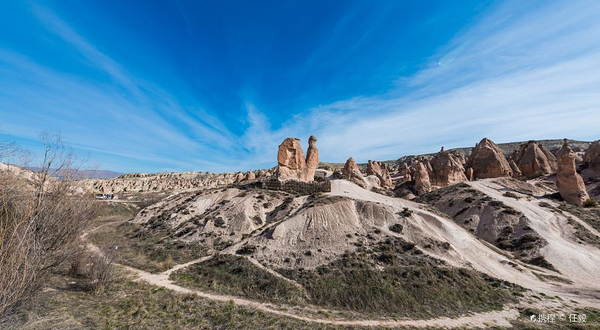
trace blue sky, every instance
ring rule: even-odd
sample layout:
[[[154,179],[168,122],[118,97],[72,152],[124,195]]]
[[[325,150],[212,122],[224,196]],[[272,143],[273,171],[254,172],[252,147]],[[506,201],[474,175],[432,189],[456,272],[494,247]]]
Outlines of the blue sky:
[[[600,139],[600,2],[592,0],[548,1],[213,1],[101,1],[64,0],[58,1],[5,1],[0,3],[0,139],[16,141],[35,152],[39,150],[39,133],[45,130],[60,131],[64,142],[95,167],[125,172],[182,171],[234,171],[276,166],[277,145],[288,136],[300,137],[305,145],[309,135],[317,136],[321,160],[341,162],[352,156],[359,161],[397,158],[403,155],[437,151],[442,144],[447,148],[472,145],[485,136],[498,142],[565,137],[586,140]]]

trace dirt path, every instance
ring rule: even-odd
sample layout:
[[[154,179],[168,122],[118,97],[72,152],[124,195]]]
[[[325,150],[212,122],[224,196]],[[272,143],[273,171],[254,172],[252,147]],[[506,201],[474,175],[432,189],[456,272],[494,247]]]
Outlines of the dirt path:
[[[500,311],[470,314],[455,318],[439,318],[423,320],[403,319],[377,320],[365,319],[322,318],[315,313],[324,309],[316,306],[310,310],[296,306],[277,305],[228,295],[215,294],[196,289],[185,288],[176,284],[169,278],[172,273],[196,263],[208,260],[213,256],[206,256],[174,267],[162,273],[154,274],[128,266],[120,265],[134,275],[139,280],[183,294],[192,294],[215,301],[228,302],[269,313],[309,322],[336,325],[389,327],[408,327],[427,328],[431,327],[452,328],[472,327],[487,328],[494,326],[511,327],[510,321],[519,317],[518,309],[514,306],[510,306]],[[423,209],[421,205],[400,199],[381,195],[365,190],[345,181],[338,181],[333,188],[332,195],[340,195],[362,200],[374,201],[399,208],[408,207],[415,212],[410,221],[424,230],[452,244],[455,258],[473,266],[477,270],[505,279],[536,291],[557,292],[566,293],[561,290],[554,291],[555,286],[540,281],[527,269],[517,270],[507,264],[508,258],[487,247],[451,220],[442,217]],[[554,219],[559,223],[555,228],[539,229],[551,239],[556,238],[557,242],[548,252],[558,258],[581,257],[590,261],[597,261],[596,265],[575,267],[585,269],[584,275],[573,276],[578,284],[584,283],[593,287],[593,279],[589,277],[596,267],[600,267],[600,254],[595,250],[580,249],[564,239],[564,234],[560,219]],[[490,187],[488,182],[475,182],[474,186],[520,211],[535,220],[537,227],[549,227],[547,218],[552,215],[538,206],[515,206],[514,200],[506,199],[496,187]],[[93,243],[88,243],[88,248],[97,253],[102,253]],[[227,252],[233,251],[244,242],[240,241]],[[100,229],[97,227],[84,234],[81,238],[85,239],[88,233]],[[259,263],[259,267],[271,273],[269,268]],[[558,254],[561,248],[566,250],[565,254]],[[578,297],[574,293],[572,296],[562,294],[563,297]],[[336,311],[329,311],[331,315],[336,315]],[[274,276],[284,277],[275,272]],[[535,204],[520,202],[524,205]]]
[[[178,293],[187,294],[193,294],[203,298],[223,302],[232,302],[239,306],[243,306],[259,310],[265,312],[309,322],[336,325],[361,326],[396,327],[417,327],[421,328],[434,327],[452,328],[459,327],[481,327],[500,326],[511,327],[510,320],[516,319],[519,315],[518,309],[512,307],[506,308],[500,311],[496,311],[481,313],[477,313],[456,318],[447,318],[447,317],[424,320],[401,319],[397,320],[356,320],[328,319],[299,315],[286,311],[294,308],[291,306],[280,305],[280,306],[227,295],[222,295],[209,293],[194,289],[185,288],[173,283],[165,273],[157,274],[149,273],[132,267],[121,265],[126,269],[137,276],[139,280],[146,282],[152,285],[163,287]],[[315,307],[315,311],[324,309],[319,307]]]
[[[428,328],[432,327],[449,328],[478,327],[482,328],[494,326],[511,327],[510,321],[516,319],[520,314],[515,307],[511,306],[499,311],[494,311],[482,313],[475,313],[455,318],[444,317],[440,318],[420,320],[407,319],[385,320],[373,320],[367,319],[351,320],[328,318],[322,318],[288,312],[288,310],[294,310],[296,306],[277,305],[226,295],[213,294],[196,289],[185,288],[176,284],[169,278],[172,273],[196,263],[206,261],[214,256],[210,255],[183,264],[179,264],[168,270],[158,274],[154,274],[129,266],[116,264],[132,273],[137,279],[149,284],[165,288],[181,294],[192,294],[207,299],[223,302],[232,302],[239,306],[244,306],[272,314],[293,318],[302,321],[333,325],[387,327],[393,328],[398,327],[405,327]],[[87,248],[94,253],[102,254],[102,250],[87,240],[87,236],[92,232],[96,231],[109,224],[105,223],[85,232],[81,237],[86,243]],[[328,310],[315,306],[313,312]],[[336,311],[328,311],[331,316]],[[261,268],[269,269],[261,264]],[[278,277],[283,275],[276,273]]]

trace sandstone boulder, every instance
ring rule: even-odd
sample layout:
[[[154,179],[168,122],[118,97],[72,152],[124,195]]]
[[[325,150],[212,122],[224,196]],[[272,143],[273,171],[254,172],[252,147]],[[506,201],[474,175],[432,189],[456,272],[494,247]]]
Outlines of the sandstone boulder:
[[[478,179],[502,177],[508,177],[512,176],[512,171],[508,162],[501,150],[494,142],[484,137],[476,146],[473,150],[465,167],[471,167],[473,170],[473,179]]]
[[[423,194],[431,191],[432,189],[429,176],[426,165],[422,161],[417,161],[414,165],[414,169],[415,189],[418,194]]]
[[[595,170],[600,170],[600,140],[597,140],[590,144],[584,155],[583,160],[589,167]]]
[[[511,168],[513,172],[512,177],[515,178],[520,178],[522,175],[522,173],[518,166],[515,162],[515,161],[511,159],[509,162]]]
[[[572,204],[580,206],[589,198],[582,178],[576,171],[575,154],[568,145],[568,141],[565,139],[563,146],[557,153],[557,185],[559,192],[565,201]]]
[[[460,156],[444,151],[443,146],[439,153],[432,158],[430,162],[433,173],[433,175],[430,179],[432,184],[436,186],[443,187],[457,183],[468,181],[468,180],[464,172],[464,168],[461,162]]]
[[[250,171],[251,172],[248,172],[246,176],[246,180],[251,181],[251,180],[255,180],[256,178],[256,176],[254,172]]]
[[[381,162],[373,161],[369,160],[367,167],[367,175],[373,175],[377,177],[380,182],[380,186],[386,188],[392,188],[393,184],[387,165]]]
[[[316,168],[318,164],[318,150],[316,147],[316,138],[312,135],[309,139],[309,146],[307,158],[304,157],[304,153],[300,143],[300,140],[296,138],[286,138],[279,146],[277,159],[278,163],[276,174],[278,179],[284,181],[290,180],[305,181],[313,181]]]
[[[542,145],[537,143],[536,141],[529,141],[521,145],[519,150],[513,154],[513,159],[520,169],[522,175],[528,178],[532,178],[547,174],[554,173],[556,165],[555,167],[556,160],[555,156]]]
[[[239,172],[236,174],[235,181],[237,183],[244,181],[246,179],[246,175],[243,174],[245,173]]]
[[[352,182],[366,189],[366,183],[363,175],[362,174],[353,157],[350,157],[345,164],[342,173],[342,177],[347,180]]]

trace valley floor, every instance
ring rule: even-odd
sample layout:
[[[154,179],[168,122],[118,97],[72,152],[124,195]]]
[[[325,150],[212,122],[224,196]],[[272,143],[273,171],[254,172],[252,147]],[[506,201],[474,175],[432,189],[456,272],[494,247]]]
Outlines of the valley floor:
[[[553,276],[553,271],[521,265],[519,269],[505,265],[506,258],[450,221],[441,221],[439,217],[415,203],[366,191],[341,180],[335,184],[331,195],[338,196],[350,195],[352,198],[414,209],[422,226],[438,236],[454,243],[453,248],[460,253],[454,257],[444,259],[451,265],[461,266],[468,265],[477,270],[530,289],[521,294],[515,293],[516,300],[487,311],[465,313],[450,317],[391,317],[312,305],[306,301],[294,305],[252,297],[227,294],[216,286],[210,287],[181,282],[179,274],[211,260],[215,254],[185,246],[168,250],[153,251],[145,264],[127,262],[140,258],[139,246],[132,237],[119,236],[122,224],[129,220],[132,214],[128,212],[101,218],[83,237],[88,243],[87,249],[100,255],[117,240],[129,255],[119,260],[113,281],[102,291],[91,292],[78,285],[80,279],[71,277],[64,273],[55,274],[37,298],[0,327],[10,329],[293,329],[462,328],[575,329],[600,328],[600,305],[598,281],[594,274],[600,274],[600,255],[597,248],[578,245],[565,238],[566,217],[544,209],[539,200],[529,203],[518,203],[503,195],[503,189],[490,181],[470,183],[476,188],[525,213],[553,243],[546,247],[551,262],[566,258],[574,262],[573,266],[559,266],[560,274],[571,280],[572,284],[541,281],[538,274]],[[307,291],[297,277],[289,277],[250,258],[245,258],[268,278],[291,290],[296,290],[300,301]],[[573,314],[586,315],[586,324],[570,323],[564,320],[549,324],[531,322],[530,316],[544,314]],[[168,262],[155,260],[156,255],[161,256],[169,254]],[[580,223],[595,235],[599,234],[584,222]],[[236,249],[232,248],[223,253],[233,255]]]

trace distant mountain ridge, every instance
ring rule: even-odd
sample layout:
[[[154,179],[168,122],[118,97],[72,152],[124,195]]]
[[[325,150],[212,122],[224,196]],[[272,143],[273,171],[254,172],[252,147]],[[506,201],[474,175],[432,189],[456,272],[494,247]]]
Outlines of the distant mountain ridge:
[[[123,175],[123,173],[116,172],[107,170],[77,170],[75,172],[74,179],[108,179],[117,177]],[[50,169],[50,174],[55,177],[62,179],[65,175],[65,170]],[[34,172],[40,172],[42,168],[38,167],[24,167]]]

